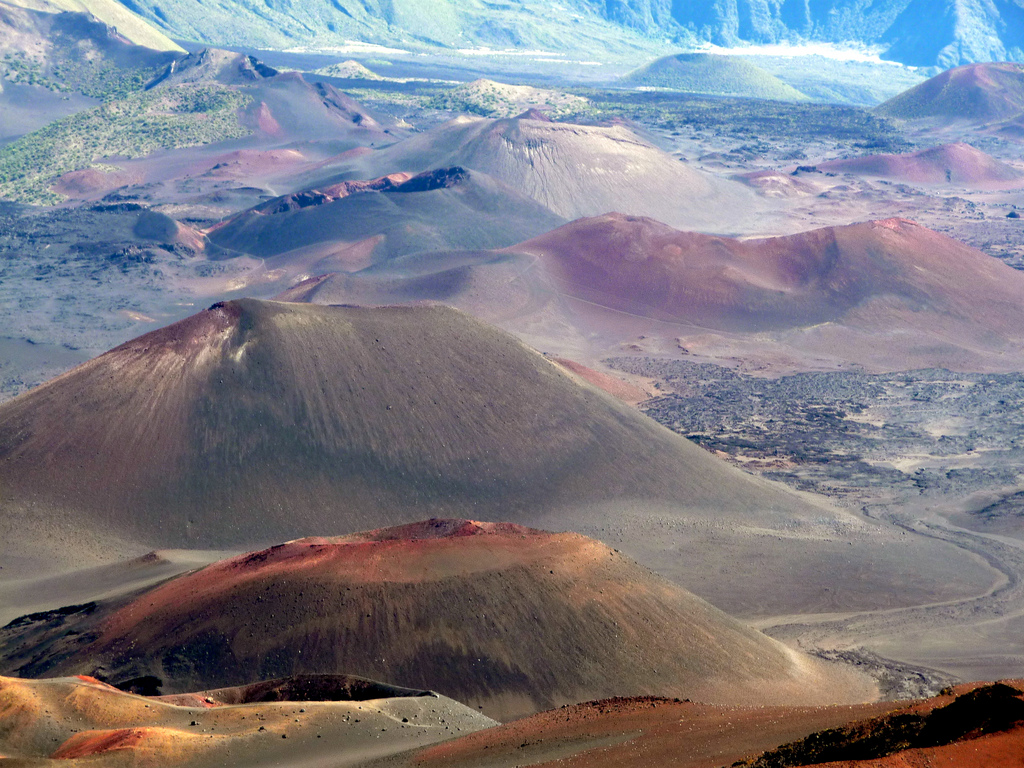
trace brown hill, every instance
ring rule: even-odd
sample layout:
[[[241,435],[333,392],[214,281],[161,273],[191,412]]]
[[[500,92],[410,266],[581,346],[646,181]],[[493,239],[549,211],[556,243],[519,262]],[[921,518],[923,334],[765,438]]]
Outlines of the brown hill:
[[[883,154],[830,161],[817,165],[818,170],[886,178],[910,183],[933,184],[952,184],[973,187],[992,187],[1020,183],[1024,176],[1023,172],[967,144],[957,143],[938,146],[917,152],[901,155]]]
[[[756,345],[741,352],[759,358],[823,356],[886,370],[914,365],[976,370],[993,365],[1006,369],[1020,364],[1024,353],[1024,275],[980,251],[908,221],[897,219],[826,228],[777,238],[742,240],[679,231],[649,219],[612,214],[578,221],[499,252],[412,256],[358,275],[333,276],[309,285],[302,300],[328,303],[346,301],[389,303],[425,299],[448,302],[525,336],[538,345],[572,356],[574,351],[559,344],[589,344],[591,356],[603,355],[640,336],[689,346],[687,338],[695,336],[713,354],[716,342],[732,356],[751,334],[758,334]]]
[[[489,175],[568,220],[615,211],[654,217],[674,225],[715,231],[740,229],[763,206],[756,196],[742,185],[697,171],[642,139],[625,125],[587,126],[553,122],[522,117],[497,120],[463,117],[368,156],[333,177],[325,174],[310,180],[309,186],[321,186],[356,175],[366,178],[397,172],[420,172],[443,166],[460,166]]]
[[[469,768],[481,765],[504,768],[525,764],[550,765],[556,761],[593,768],[644,768],[655,765],[671,768],[719,768],[724,765],[766,768],[819,765],[839,768],[903,768],[923,766],[1006,766],[1018,764],[1024,755],[1024,732],[1019,723],[1021,682],[1005,684],[973,683],[959,686],[935,698],[917,702],[893,702],[847,707],[798,708],[770,707],[751,709],[718,707],[646,697],[603,700],[547,712],[403,755],[390,765],[429,768]],[[942,745],[911,749],[914,739],[929,729]],[[822,763],[826,755],[835,762]]]
[[[856,673],[805,657],[753,630],[600,543],[576,534],[552,534],[511,524],[434,520],[334,539],[303,539],[224,561],[146,591],[133,600],[62,618],[53,641],[53,619],[15,621],[1,636],[6,668],[23,676],[83,673],[118,682],[157,678],[166,693],[245,683],[255,678],[352,671],[356,674],[439,691],[503,720],[590,698],[634,693],[685,696],[716,703],[832,703],[870,698],[875,687]]]
[[[1024,113],[1024,64],[1008,63],[971,64],[945,71],[876,107],[876,111],[884,115],[905,119],[934,118],[944,121],[960,121],[983,123],[1009,119]]]
[[[270,681],[260,685],[165,698],[135,696],[86,677],[32,681],[0,677],[0,756],[23,765],[53,765],[248,766],[299,766],[313,762],[345,760],[347,765],[430,744],[458,734],[493,726],[494,721],[444,697],[341,676]]]

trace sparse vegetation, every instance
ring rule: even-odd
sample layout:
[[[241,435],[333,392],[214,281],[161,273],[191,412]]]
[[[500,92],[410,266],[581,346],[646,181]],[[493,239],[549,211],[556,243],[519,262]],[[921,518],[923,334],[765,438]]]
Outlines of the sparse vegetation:
[[[535,88],[530,86],[512,85],[481,79],[440,93],[427,101],[425,106],[429,108],[499,118],[512,117],[532,108],[539,109],[552,118],[556,118],[571,114],[578,114],[587,110],[589,105],[586,98],[570,93]]]
[[[35,204],[54,204],[63,198],[49,188],[54,180],[62,174],[91,167],[103,159],[117,157],[140,157],[157,150],[201,145],[246,135],[247,131],[238,121],[238,110],[246,104],[249,97],[221,85],[199,85],[134,94],[60,120],[24,137],[0,150],[0,197]]]
[[[143,86],[157,74],[160,68],[122,68],[110,61],[99,58],[77,58],[59,55],[59,49],[54,49],[57,58],[44,62],[34,59],[19,51],[8,51],[0,61],[0,78],[12,83],[39,86],[58,93],[69,93],[78,92],[90,97],[108,100],[114,100],[142,90]]]

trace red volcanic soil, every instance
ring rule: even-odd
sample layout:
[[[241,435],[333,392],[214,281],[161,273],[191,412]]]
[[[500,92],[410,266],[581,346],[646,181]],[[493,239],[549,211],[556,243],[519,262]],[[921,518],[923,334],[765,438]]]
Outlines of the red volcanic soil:
[[[963,66],[948,70],[928,80],[876,107],[876,112],[893,117],[912,119],[919,118],[938,118],[948,121],[968,121],[982,123],[1015,117],[1024,111],[1024,65],[1016,63],[983,63]]]
[[[763,331],[847,320],[860,308],[883,300],[890,327],[894,316],[909,324],[933,323],[943,327],[959,324],[958,333],[971,326],[1018,337],[1024,333],[1024,315],[1019,298],[1024,294],[1024,275],[981,252],[906,220],[897,219],[826,228],[790,236],[752,240],[739,240],[678,231],[649,219],[613,214],[577,221],[505,251],[540,256],[548,272],[564,294],[619,311],[653,319],[730,330]],[[875,322],[867,311],[856,323]]]
[[[91,731],[75,735],[63,744],[51,755],[51,759],[77,759],[106,753],[116,750],[135,749],[143,745],[146,741],[165,729],[156,728],[128,728],[108,731]]]
[[[211,176],[240,177],[256,176],[262,173],[269,173],[298,166],[307,162],[308,158],[296,149],[277,149],[273,150],[238,150],[213,158],[212,165],[206,173]]]
[[[600,543],[577,534],[552,534],[512,524],[454,520],[430,521],[331,539],[303,539],[233,558],[167,582],[128,601],[98,611],[75,628],[82,633],[46,646],[18,669],[29,676],[101,670],[111,681],[156,677],[173,692],[212,685],[240,685],[256,677],[334,673],[341,670],[418,689],[434,690],[504,719],[594,697],[637,693],[682,696],[719,703],[828,703],[862,699],[871,695],[871,686],[851,672],[806,657],[753,630]],[[214,702],[224,698],[215,691],[208,695]]]
[[[255,121],[256,126],[260,132],[272,137],[279,137],[283,135],[284,131],[273,115],[270,109],[265,102],[260,102],[253,117]]]
[[[953,184],[978,187],[1001,186],[1024,180],[1024,172],[1006,164],[967,144],[955,143],[936,147],[904,155],[876,155],[825,162],[817,166],[818,170],[879,177],[914,183],[933,184]]]
[[[635,404],[649,398],[650,394],[641,388],[626,381],[620,377],[592,369],[569,359],[556,357],[552,359],[560,365],[595,386],[627,403]]]

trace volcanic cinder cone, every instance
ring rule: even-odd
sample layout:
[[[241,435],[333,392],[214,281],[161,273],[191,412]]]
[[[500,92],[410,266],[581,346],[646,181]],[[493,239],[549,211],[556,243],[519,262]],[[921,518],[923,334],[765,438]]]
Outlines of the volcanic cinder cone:
[[[817,165],[819,170],[885,178],[913,183],[930,184],[950,184],[981,188],[1009,186],[1021,184],[1024,174],[1019,170],[967,144],[957,143],[942,145],[912,153],[872,155],[830,161]]]
[[[261,678],[341,671],[439,692],[504,719],[587,699],[630,694],[659,694],[719,703],[832,703],[869,698],[875,687],[855,673],[803,656],[743,624],[595,540],[571,533],[553,534],[510,524],[436,520],[333,539],[304,539],[223,561],[82,617],[74,633],[50,643],[48,621],[25,621],[1,634],[4,649],[35,647],[28,660],[15,650],[5,664],[24,676],[78,673],[100,675],[116,682],[157,677],[164,693],[238,684]]]
[[[337,167],[338,180],[350,178],[352,173],[376,176],[397,172],[420,172],[443,166],[460,166],[489,175],[568,220],[617,210],[631,214],[652,216],[676,226],[692,227],[706,231],[733,231],[747,227],[764,206],[754,193],[737,182],[719,179],[687,165],[649,143],[625,125],[593,126],[549,122],[525,116],[496,120],[464,116],[363,158],[349,167]],[[334,180],[326,167],[309,185],[324,185]]]
[[[7,510],[3,546],[12,557],[29,541],[49,543],[75,561],[75,537],[99,535],[148,547],[244,548],[326,530],[345,532],[416,520],[426,513],[503,517],[528,524],[558,510],[614,500],[661,499],[722,514],[763,510],[820,515],[820,511],[785,489],[741,473],[619,402],[582,383],[508,335],[446,307],[377,308],[333,307],[243,300],[220,305],[124,345],[0,407],[0,497]]]

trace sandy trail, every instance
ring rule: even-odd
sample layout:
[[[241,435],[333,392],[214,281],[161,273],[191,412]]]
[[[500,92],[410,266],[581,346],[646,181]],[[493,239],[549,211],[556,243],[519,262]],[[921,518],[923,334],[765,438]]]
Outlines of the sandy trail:
[[[1010,538],[968,531],[933,515],[914,518],[888,510],[865,508],[865,516],[889,521],[913,535],[946,542],[985,561],[995,574],[991,588],[972,598],[895,609],[812,616],[780,616],[755,622],[758,629],[807,651],[833,650],[876,653],[901,664],[920,665],[965,679],[1002,678],[1018,675],[1024,666],[1024,644],[1020,630],[1024,622],[1024,545]],[[945,678],[937,674],[931,685],[940,685]],[[927,669],[911,669],[912,674],[927,673]]]

